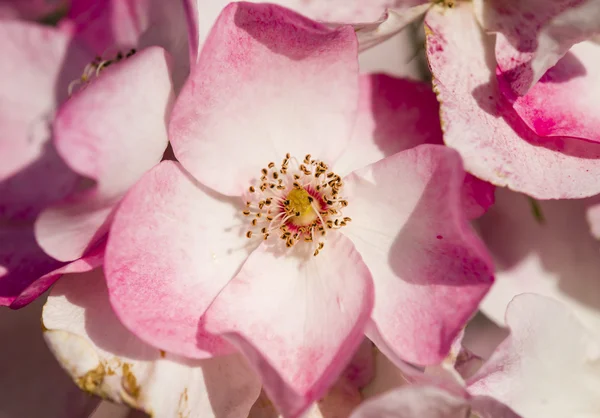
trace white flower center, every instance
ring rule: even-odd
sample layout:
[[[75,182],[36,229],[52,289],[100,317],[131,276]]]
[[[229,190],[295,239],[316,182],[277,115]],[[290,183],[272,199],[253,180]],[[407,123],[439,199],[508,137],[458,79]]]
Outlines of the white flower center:
[[[244,215],[251,218],[251,228],[246,232],[247,237],[261,236],[265,240],[277,235],[290,248],[300,241],[309,243],[315,247],[313,255],[318,255],[323,248],[327,230],[341,228],[352,220],[348,217],[343,217],[342,210],[349,203],[339,195],[343,186],[340,176],[330,171],[327,165],[321,161],[312,159],[308,153],[301,164],[288,153],[279,168],[274,162],[269,163],[267,168],[263,168],[260,180],[250,187]]]

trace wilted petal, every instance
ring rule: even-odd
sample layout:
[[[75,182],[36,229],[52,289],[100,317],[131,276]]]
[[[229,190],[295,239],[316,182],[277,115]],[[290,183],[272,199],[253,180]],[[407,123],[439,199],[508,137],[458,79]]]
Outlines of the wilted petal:
[[[472,8],[468,3],[459,2],[455,8],[442,11],[434,7],[426,16],[427,36],[427,54],[434,77],[434,83],[441,105],[441,118],[445,133],[444,138],[446,144],[458,150],[463,158],[467,171],[484,180],[541,198],[575,198],[593,195],[600,192],[600,183],[595,180],[600,174],[600,145],[566,137],[554,138],[539,137],[527,127],[499,90],[493,69],[495,64],[489,60],[489,54],[493,47],[494,38],[483,34],[474,18]]]
[[[524,418],[536,418],[593,417],[600,409],[600,398],[597,393],[600,386],[600,339],[585,328],[565,306],[554,300],[534,294],[523,294],[515,298],[508,307],[506,314],[506,322],[512,333],[500,346],[485,365],[469,382],[469,392],[474,395],[488,396],[507,405]]]
[[[357,47],[354,31],[348,26],[334,31],[283,8],[269,4],[234,3],[224,9],[204,46],[200,59],[177,101],[170,126],[170,137],[176,157],[188,171],[204,184],[226,195],[240,195],[263,166],[272,161],[280,162],[287,152],[299,158],[309,153],[329,163],[340,155],[350,138],[358,98]]]
[[[462,208],[461,195],[464,173],[457,153],[443,146],[423,145],[394,155],[353,173],[344,179],[349,204],[344,213],[353,219],[343,231],[351,238],[373,274],[376,294],[376,302],[372,318],[386,343],[400,357],[409,362],[424,364],[438,363],[449,351],[452,342],[474,312],[493,281],[491,263],[485,249],[470,228]]]
[[[57,205],[44,211],[36,223],[36,236],[41,246],[47,253],[60,260],[66,261],[78,258],[107,231],[112,211],[123,195],[140,177],[143,173],[159,162],[167,145],[166,125],[173,100],[173,92],[169,72],[169,58],[162,48],[148,48],[118,64],[103,71],[99,77],[75,95],[61,107],[54,123],[54,134],[58,151],[73,170],[96,181],[94,186],[69,197]]]
[[[47,342],[61,364],[81,389],[99,395],[116,402],[127,404],[161,418],[188,416],[245,418],[260,391],[260,382],[240,355],[226,356],[208,360],[188,360],[163,352],[142,342],[121,325],[111,308],[103,275],[99,269],[90,273],[66,277],[54,287],[43,312],[43,322]]]
[[[207,338],[198,329],[200,318],[224,285],[233,277],[252,249],[240,228],[241,210],[235,206],[236,202],[219,195],[198,184],[175,162],[165,161],[144,175],[123,200],[116,214],[108,242],[105,268],[111,303],[124,324],[139,337],[162,349],[190,357],[206,357],[224,348],[224,342],[217,340],[208,343]]]
[[[206,314],[206,328],[211,332],[223,334],[243,352],[261,375],[266,392],[284,416],[297,417],[324,394],[328,388],[338,377],[363,339],[364,327],[369,318],[373,304],[373,286],[370,273],[350,241],[342,235],[331,232],[322,251],[316,257],[304,247],[294,247],[293,252],[279,253],[267,244],[263,244],[251,254],[237,275],[219,295]]]
[[[544,74],[548,70],[556,64],[573,45],[587,39],[600,32],[600,0],[479,0],[474,2],[476,14],[487,32],[498,32],[495,51],[501,78],[509,85],[509,89],[520,95],[525,95]]]

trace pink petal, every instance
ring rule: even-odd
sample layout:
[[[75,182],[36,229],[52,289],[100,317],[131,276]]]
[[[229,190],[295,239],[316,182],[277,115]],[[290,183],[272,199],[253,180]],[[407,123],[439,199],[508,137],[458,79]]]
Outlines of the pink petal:
[[[103,257],[103,246],[101,245],[91,251],[82,258],[71,263],[66,264],[52,258],[43,252],[35,240],[32,225],[4,226],[0,228],[0,306],[8,306],[13,309],[19,309],[30,303],[42,294],[64,274],[88,271],[100,265]]]
[[[422,82],[392,77],[382,74],[361,75],[360,81],[359,112],[350,144],[335,164],[335,172],[343,176],[354,170],[376,162],[383,158],[404,150],[423,144],[443,144],[442,132],[439,120],[439,105],[430,86]],[[465,209],[469,218],[480,217],[493,203],[494,186],[467,174],[463,190]]]
[[[488,396],[502,402],[523,417],[536,417],[559,418],[579,416],[594,416],[600,408],[600,399],[597,395],[597,389],[600,385],[600,340],[598,334],[593,334],[583,327],[565,306],[551,299],[533,294],[524,294],[515,298],[508,307],[505,320],[511,331],[511,336],[498,348],[489,361],[469,383],[469,390],[471,394]]]
[[[245,418],[260,391],[260,381],[240,355],[226,356],[208,360],[190,360],[166,353],[144,343],[128,331],[118,320],[111,308],[103,274],[99,269],[89,273],[66,277],[53,288],[43,311],[44,336],[54,354],[70,376],[82,389],[115,402],[124,403],[147,412],[157,417],[174,417],[188,416],[212,418],[216,417]]]
[[[237,275],[219,295],[205,316],[207,330],[224,335],[242,351],[261,375],[266,392],[284,416],[293,418],[301,415],[311,404],[322,396],[343,370],[362,341],[364,329],[373,305],[373,291],[370,273],[350,241],[340,234],[330,233],[322,253],[315,257],[303,248],[295,247],[292,253],[278,254],[264,243],[252,253]]]
[[[248,187],[248,183],[269,161],[280,161],[288,151],[295,156],[311,154],[330,163],[334,161],[349,141],[358,98],[357,57],[356,38],[352,29],[347,27],[334,31],[277,6],[264,4],[236,3],[226,7],[215,25],[189,80],[182,90],[174,110],[170,128],[170,137],[175,154],[184,167],[201,182],[224,194],[238,195]]]
[[[470,414],[470,408],[467,400],[450,394],[436,387],[430,386],[411,386],[396,389],[364,403],[354,411],[350,418],[420,418],[424,417],[431,418],[468,418]]]
[[[513,105],[517,113],[532,130],[541,136],[568,136],[596,142],[600,142],[600,118],[596,111],[600,104],[600,74],[595,70],[600,63],[600,45],[590,42],[583,42],[572,47],[570,51],[535,84],[524,97],[517,98]]]
[[[600,32],[600,1],[596,0],[493,0],[476,2],[476,12],[486,32],[498,32],[495,51],[501,76],[516,94],[523,95],[543,76],[545,72],[556,64],[572,46]]]
[[[0,309],[0,333],[2,340],[0,347],[0,355],[2,362],[0,377],[0,415],[4,418],[18,418],[22,417],[33,418],[41,417],[48,418],[88,418],[98,403],[98,399],[90,397],[79,390],[56,362],[44,341],[40,329],[40,320],[43,302],[39,301],[17,312],[6,309]]]
[[[534,217],[530,200],[525,196],[502,189],[498,191],[497,204],[478,223],[480,234],[495,259],[497,270],[497,280],[482,305],[482,310],[497,323],[502,324],[506,307],[516,295],[528,292],[536,293],[557,299],[569,307],[587,325],[593,328],[600,328],[600,282],[598,278],[600,262],[598,241],[592,237],[585,221],[586,208],[598,199],[549,201],[537,202],[544,220],[540,221]]]
[[[189,71],[189,59],[188,36],[186,16],[182,1],[146,0],[72,0],[66,24],[72,27],[78,38],[83,39],[91,50],[104,58],[111,58],[119,51],[125,53],[132,48],[142,49],[151,46],[160,46],[167,50],[174,58],[173,73],[174,82],[177,88],[181,87]]]
[[[96,181],[93,187],[68,198],[59,204],[43,212],[36,224],[36,236],[42,248],[53,257],[65,261],[79,258],[89,247],[106,233],[111,212],[123,195],[139,178],[142,174],[160,161],[167,144],[166,120],[169,114],[173,99],[173,92],[169,74],[169,58],[161,48],[149,48],[102,72],[100,77],[74,96],[62,106],[54,123],[54,130],[58,151],[73,170]]]
[[[90,57],[75,46],[71,37],[53,28],[25,22],[0,20],[0,48],[4,57],[0,64],[0,78],[12,81],[4,83],[0,93],[0,194],[2,198],[0,204],[0,218],[21,219],[33,219],[43,208],[68,194],[75,185],[77,177],[64,163],[57,154],[51,142],[50,126],[56,106],[67,98],[68,83],[80,76],[82,68]]]
[[[500,93],[490,63],[486,61],[486,54],[492,49],[494,38],[484,35],[474,19],[471,5],[461,2],[454,8],[442,13],[433,8],[427,15],[427,52],[441,106],[441,117],[445,132],[444,139],[447,145],[457,149],[463,157],[467,171],[480,178],[500,186],[506,186],[538,198],[573,198],[589,196],[600,192],[600,183],[594,180],[600,173],[600,146],[569,138],[540,138],[527,127]]]
[[[66,274],[82,273],[90,271],[102,265],[104,257],[105,241],[102,241],[93,248],[81,257],[81,258],[50,271],[39,277],[33,276],[36,280],[24,289],[12,303],[10,307],[14,309],[20,308],[30,303],[41,295],[47,290],[59,279]]]
[[[388,8],[401,9],[402,13],[411,13],[410,7],[414,7],[428,2],[425,0],[330,0],[326,1],[318,0],[275,0],[270,3],[291,9],[311,19],[324,22],[335,23],[361,23],[378,21]],[[212,0],[208,2],[203,2],[199,0],[184,0],[186,10],[190,22],[191,32],[194,36],[194,43],[202,45],[205,41],[211,28],[220,12],[229,2],[228,0]],[[261,1],[253,0],[253,4]]]
[[[342,176],[404,150],[426,143],[442,143],[442,132],[438,116],[439,106],[430,85],[417,81],[392,77],[382,74],[370,74],[360,76],[360,91],[358,117],[356,121],[351,141],[335,164],[335,172]]]
[[[476,309],[492,282],[492,267],[485,249],[469,227],[461,202],[461,191],[464,175],[458,154],[454,151],[439,145],[423,145],[394,155],[353,173],[344,179],[349,205],[343,213],[353,219],[342,231],[351,238],[372,272],[375,283],[376,303],[372,317],[384,341],[396,355],[407,361],[422,364],[430,364],[440,362],[449,351],[451,343]]]
[[[144,175],[123,200],[116,214],[108,242],[105,269],[111,302],[117,314],[127,328],[143,340],[164,350],[194,358],[210,357],[211,353],[227,350],[226,344],[220,339],[210,339],[199,330],[199,320],[216,295],[235,274],[252,249],[238,226],[242,208],[235,207],[236,201],[220,196],[195,182],[176,162],[165,161]]]

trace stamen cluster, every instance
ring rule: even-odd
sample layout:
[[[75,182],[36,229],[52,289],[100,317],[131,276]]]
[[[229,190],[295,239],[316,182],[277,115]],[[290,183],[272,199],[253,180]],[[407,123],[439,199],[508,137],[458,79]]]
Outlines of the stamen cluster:
[[[278,168],[274,162],[270,162],[267,167],[262,169],[260,179],[250,186],[247,200],[243,215],[251,218],[251,228],[245,233],[249,239],[259,234],[265,241],[274,235],[284,241],[287,248],[291,248],[300,241],[313,244],[315,248],[313,255],[317,256],[323,248],[327,230],[342,228],[352,219],[343,216],[342,209],[349,204],[340,194],[343,184],[341,177],[330,170],[324,162],[313,159],[307,154],[301,164],[288,153]]]
[[[90,81],[94,76],[98,77],[101,71],[113,64],[130,57],[136,53],[136,49],[132,49],[125,54],[119,51],[113,59],[104,59],[100,56],[96,56],[92,62],[86,65],[80,78],[73,81],[69,84],[68,91],[69,96],[73,93],[73,89],[78,85],[84,85]]]

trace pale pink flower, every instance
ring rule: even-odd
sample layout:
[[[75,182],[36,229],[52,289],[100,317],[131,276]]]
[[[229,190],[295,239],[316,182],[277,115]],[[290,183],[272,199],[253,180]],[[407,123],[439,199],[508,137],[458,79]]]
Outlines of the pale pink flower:
[[[435,6],[427,13],[425,21],[427,32],[427,54],[434,79],[434,86],[441,104],[441,117],[445,132],[444,140],[447,145],[458,150],[465,161],[466,170],[481,179],[542,199],[587,197],[600,193],[600,182],[596,181],[600,171],[600,144],[596,142],[598,119],[593,110],[597,107],[597,72],[593,69],[600,56],[600,47],[594,43],[578,44],[560,61],[545,74],[526,96],[519,98],[506,94],[507,90],[496,79],[496,62],[494,58],[495,36],[486,34],[475,18],[472,5],[466,2],[458,2],[452,10]]]
[[[107,2],[100,3],[77,0],[73,4],[70,17],[58,29],[20,21],[0,21],[2,50],[6,58],[0,66],[0,74],[13,82],[4,84],[0,94],[0,124],[2,131],[0,142],[0,191],[3,197],[0,207],[0,277],[0,304],[18,308],[28,303],[44,291],[63,274],[92,269],[102,262],[103,244],[112,211],[126,190],[148,169],[159,162],[167,145],[166,125],[174,97],[171,69],[182,77],[189,71],[186,23],[183,8],[179,7],[181,19],[176,23],[170,14],[150,13],[156,6],[151,2],[137,2],[135,9],[114,8]],[[171,48],[174,58],[157,46],[140,49],[136,53],[128,48],[149,46],[155,43]],[[178,42],[168,40],[164,34],[183,34],[183,49]],[[114,20],[100,19],[109,7]],[[98,21],[106,33],[96,33]],[[93,181],[82,182],[81,175]],[[102,55],[99,59],[94,59],[94,53]]]
[[[327,390],[350,359],[365,333],[379,345],[407,360],[424,364],[437,362],[445,356],[453,340],[491,284],[491,268],[487,254],[467,224],[461,196],[465,176],[457,153],[440,145],[423,145],[403,151],[411,141],[425,143],[431,128],[422,122],[429,119],[430,94],[398,113],[406,132],[404,139],[376,109],[366,108],[356,118],[360,89],[372,86],[368,78],[358,83],[356,37],[351,26],[332,30],[278,6],[242,3],[229,5],[219,17],[174,108],[169,134],[178,162],[163,162],[143,176],[122,201],[111,229],[105,264],[111,302],[122,323],[142,339],[159,348],[196,359],[230,352],[233,345],[242,351],[261,376],[267,393],[285,416],[297,417]],[[364,124],[372,127],[363,135]]]

